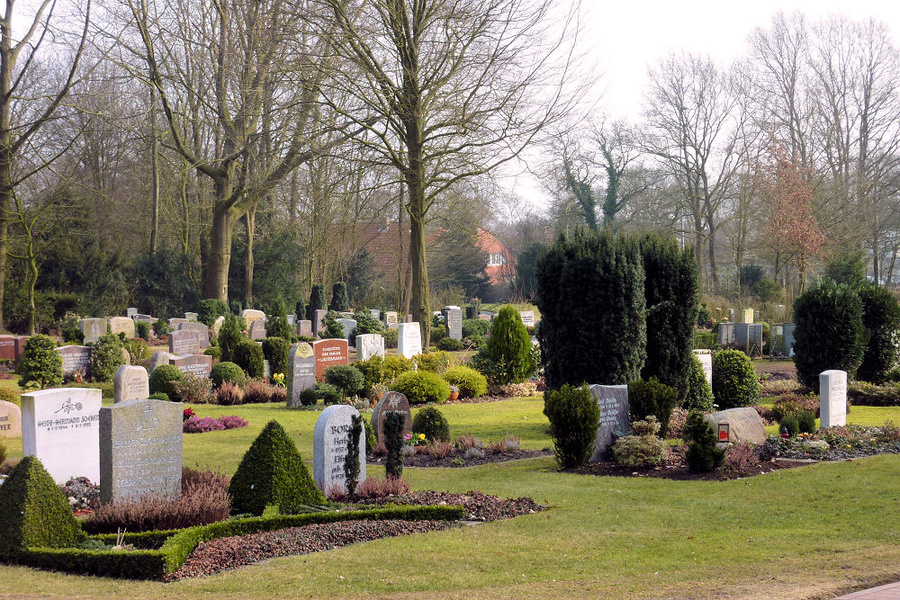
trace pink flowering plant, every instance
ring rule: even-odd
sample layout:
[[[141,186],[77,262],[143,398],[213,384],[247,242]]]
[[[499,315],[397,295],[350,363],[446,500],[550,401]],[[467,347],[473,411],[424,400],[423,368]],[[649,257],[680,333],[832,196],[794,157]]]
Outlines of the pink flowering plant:
[[[210,417],[198,417],[195,414],[183,422],[183,433],[202,433],[212,431],[219,431],[246,427],[249,423],[238,415],[222,416],[218,418]]]

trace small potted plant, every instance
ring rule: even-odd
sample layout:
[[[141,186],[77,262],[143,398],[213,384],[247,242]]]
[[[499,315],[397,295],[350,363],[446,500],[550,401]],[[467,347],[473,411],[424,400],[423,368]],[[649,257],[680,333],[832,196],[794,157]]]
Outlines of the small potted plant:
[[[454,385],[450,385],[450,390],[449,401],[455,401],[458,399],[459,393],[459,389],[458,387]]]

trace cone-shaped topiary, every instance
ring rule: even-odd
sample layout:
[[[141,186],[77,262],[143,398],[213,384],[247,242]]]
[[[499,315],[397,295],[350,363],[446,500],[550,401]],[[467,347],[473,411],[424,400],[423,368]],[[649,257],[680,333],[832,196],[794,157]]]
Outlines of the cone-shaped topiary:
[[[324,287],[321,285],[317,284],[312,286],[309,305],[306,307],[307,315],[305,319],[315,321],[315,310],[324,310],[326,307],[326,301]]]
[[[237,513],[250,513],[260,516],[267,505],[277,505],[281,514],[294,514],[300,512],[305,505],[324,505],[326,500],[316,486],[292,440],[277,421],[272,420],[265,427],[246,452],[227,489],[232,497],[232,512]]]
[[[711,424],[705,420],[702,414],[698,412],[692,412],[688,417],[683,429],[682,436],[688,447],[685,457],[689,468],[692,472],[709,472],[721,465],[724,459],[724,450],[717,447],[716,435]]]
[[[711,411],[714,403],[714,398],[711,386],[705,375],[702,364],[699,358],[692,353],[691,373],[688,383],[688,389],[684,404],[684,408],[688,410],[697,410],[701,412],[707,412]]]
[[[288,323],[287,318],[287,310],[283,298],[279,295],[273,304],[270,313],[265,323],[266,334],[267,338],[277,337],[285,339],[289,344],[292,334],[291,327]]]
[[[233,355],[234,349],[239,342],[247,337],[243,333],[245,326],[244,319],[234,314],[227,314],[219,331],[218,338],[218,344],[221,349],[221,360],[226,361],[233,361]]]
[[[328,308],[335,311],[347,311],[350,307],[346,284],[345,282],[340,281],[333,284],[331,303]]]
[[[43,547],[58,548],[74,546],[82,535],[81,528],[74,516],[66,498],[39,460],[33,456],[25,456],[13,470],[4,484],[0,486],[0,556],[11,555],[30,547]]]
[[[522,382],[533,374],[538,367],[530,337],[518,311],[510,305],[501,308],[498,315],[492,322],[491,335],[486,345],[473,360],[473,364],[494,383],[500,385]]]
[[[405,417],[403,413],[395,411],[388,411],[383,414],[384,423],[383,428],[385,438],[384,441],[387,451],[387,459],[385,465],[386,478],[401,478],[403,469],[403,457],[402,452],[403,442],[403,431],[405,423]]]
[[[297,300],[295,307],[295,316],[297,320],[306,320],[306,304],[302,298]]]
[[[563,468],[573,468],[585,464],[591,456],[600,420],[600,409],[598,403],[592,396],[587,385],[576,387],[566,384],[558,390],[547,390],[544,394],[545,407],[543,411],[550,422],[550,429],[554,442],[554,448],[557,460]]]
[[[250,378],[261,379],[265,376],[265,370],[264,363],[265,359],[262,347],[253,340],[243,339],[234,347],[233,355],[233,362],[241,367]]]

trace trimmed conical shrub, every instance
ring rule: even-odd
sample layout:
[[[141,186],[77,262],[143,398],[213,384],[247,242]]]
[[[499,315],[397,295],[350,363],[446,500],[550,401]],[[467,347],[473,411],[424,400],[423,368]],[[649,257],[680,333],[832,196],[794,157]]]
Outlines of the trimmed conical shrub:
[[[306,308],[306,320],[314,320],[316,310],[324,310],[326,307],[326,301],[324,288],[321,284],[312,285],[309,304]]]
[[[272,419],[265,427],[246,452],[229,485],[229,493],[232,497],[232,511],[237,514],[246,513],[261,515],[267,505],[277,505],[281,514],[294,514],[300,512],[305,505],[324,505],[326,500],[316,486],[295,445],[278,422]]]
[[[348,311],[350,307],[346,283],[344,282],[336,282],[333,286],[331,303],[329,306],[329,310],[338,311]]]
[[[689,468],[693,472],[709,472],[719,467],[724,459],[724,450],[718,448],[715,432],[711,424],[698,412],[692,412],[688,417],[684,426],[682,436],[688,447],[685,457]]]
[[[266,320],[265,326],[266,330],[266,335],[268,338],[277,337],[285,339],[289,344],[292,336],[291,326],[288,324],[286,304],[280,294],[276,299],[272,306],[271,313]]]
[[[15,467],[4,484],[0,486],[0,555],[11,555],[30,547],[60,548],[74,546],[82,535],[81,528],[74,516],[66,498],[39,460],[33,456],[26,456]]]

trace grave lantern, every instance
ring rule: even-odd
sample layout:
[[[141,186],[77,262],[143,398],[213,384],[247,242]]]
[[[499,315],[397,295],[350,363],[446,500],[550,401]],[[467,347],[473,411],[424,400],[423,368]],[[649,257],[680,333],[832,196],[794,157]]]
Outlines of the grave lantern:
[[[728,422],[722,422],[718,424],[718,442],[730,442],[730,426]]]

